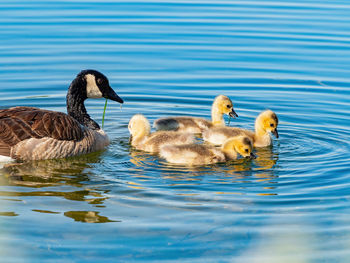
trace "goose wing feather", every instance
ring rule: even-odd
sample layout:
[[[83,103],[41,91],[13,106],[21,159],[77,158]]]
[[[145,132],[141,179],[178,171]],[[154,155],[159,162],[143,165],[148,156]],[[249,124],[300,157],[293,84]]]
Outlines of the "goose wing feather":
[[[0,111],[0,155],[9,155],[10,149],[19,142],[27,139],[48,137],[60,140],[75,140],[80,141],[83,137],[83,130],[78,121],[66,114],[59,112],[45,110],[29,107],[15,107]]]

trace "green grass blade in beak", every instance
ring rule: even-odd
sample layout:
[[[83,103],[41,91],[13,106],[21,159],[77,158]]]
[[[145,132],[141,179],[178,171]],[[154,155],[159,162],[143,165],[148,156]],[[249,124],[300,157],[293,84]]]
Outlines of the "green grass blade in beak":
[[[104,123],[105,115],[107,104],[108,99],[106,99],[103,113],[102,120],[102,130],[104,127]]]

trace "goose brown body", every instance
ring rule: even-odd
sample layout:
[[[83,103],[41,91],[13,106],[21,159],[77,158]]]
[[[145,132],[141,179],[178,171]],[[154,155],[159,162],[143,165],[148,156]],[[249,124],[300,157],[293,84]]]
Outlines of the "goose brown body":
[[[59,112],[50,111],[31,107],[15,107],[10,109],[0,110],[0,155],[7,156],[17,159],[22,159],[15,149],[20,150],[19,144],[31,139],[39,140],[45,138],[50,138],[55,140],[68,141],[80,141],[84,136],[83,128],[81,126],[78,121],[66,114]]]

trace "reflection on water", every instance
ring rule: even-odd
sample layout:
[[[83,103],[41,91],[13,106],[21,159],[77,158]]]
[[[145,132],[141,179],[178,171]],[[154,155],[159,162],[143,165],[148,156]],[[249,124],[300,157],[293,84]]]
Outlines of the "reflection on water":
[[[91,174],[88,170],[101,161],[101,156],[104,152],[97,152],[91,154],[64,159],[47,160],[18,163],[12,163],[5,166],[1,172],[3,185],[25,187],[21,192],[18,187],[16,191],[0,191],[0,197],[31,197],[62,197],[68,200],[86,202],[97,207],[104,207],[103,203],[107,198],[105,194],[109,192],[88,186]],[[64,213],[65,216],[75,219],[77,221],[92,223],[97,223],[116,222],[98,214],[100,212],[86,211],[69,211]],[[71,187],[78,190],[71,191],[67,190],[66,191],[52,190],[60,186]],[[33,209],[32,211],[43,213],[59,214],[61,213],[47,210]],[[18,215],[12,212],[2,212],[0,216]],[[21,202],[21,199],[16,200]]]
[[[46,160],[18,163],[11,163],[4,167],[2,172],[8,174],[9,177],[13,176],[32,177],[39,179],[40,177],[43,181],[56,178],[56,176],[65,175],[76,175],[70,179],[78,181],[82,181],[85,179],[74,177],[81,175],[85,168],[91,168],[90,164],[99,163],[101,160],[101,156],[102,152],[98,152],[90,154],[74,157],[63,159]]]
[[[75,221],[86,223],[100,223],[115,222],[119,222],[121,221],[110,220],[106,217],[102,216],[99,215],[99,212],[89,211],[68,211],[64,213],[64,215],[71,218]]]
[[[269,147],[256,148],[256,152],[257,158],[254,160],[258,167],[255,168],[255,170],[265,170],[274,168],[274,167],[278,161],[279,157],[278,149],[277,151],[276,149],[274,153],[273,151],[273,146]]]
[[[154,154],[148,154],[148,153],[137,150],[131,147],[130,148],[130,154],[129,152],[130,157],[129,161],[134,165],[131,169],[139,168],[143,169],[145,167],[155,165],[156,155]]]
[[[19,215],[14,212],[0,212],[0,216],[17,216]]]
[[[63,159],[46,160],[18,163],[12,163],[6,166],[2,169],[2,173],[7,177],[9,183],[14,185],[36,187],[36,188],[65,184],[81,187],[82,183],[89,180],[89,173],[84,170],[88,168],[92,168],[92,165],[101,162],[101,152],[75,157]]]
[[[59,212],[50,211],[46,210],[32,209],[32,211],[42,213],[55,214],[59,214]]]
[[[148,175],[147,171],[151,171],[158,168],[161,172],[160,174],[164,180],[168,181],[170,187],[177,187],[193,185],[201,185],[206,183],[206,176],[213,177],[209,182],[220,185],[225,184],[233,185],[236,183],[260,183],[263,191],[257,195],[278,195],[274,190],[278,187],[275,172],[275,166],[278,162],[279,156],[277,150],[270,146],[270,147],[255,148],[257,158],[253,160],[242,158],[225,163],[203,166],[188,166],[174,165],[163,160],[155,154],[150,154],[130,148],[130,162],[134,165],[130,169],[132,176],[136,181],[127,183],[129,187],[137,189],[147,189],[143,182],[147,184],[148,181],[152,180],[152,176]],[[218,194],[226,194],[234,192],[215,192]],[[244,194],[244,191],[240,192],[235,191],[234,194]],[[251,179],[252,176],[258,180]]]

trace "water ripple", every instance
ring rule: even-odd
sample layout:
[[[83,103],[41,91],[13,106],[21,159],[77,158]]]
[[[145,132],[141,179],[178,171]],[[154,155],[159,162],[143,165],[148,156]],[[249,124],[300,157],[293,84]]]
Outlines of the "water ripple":
[[[3,0],[0,4],[0,94],[1,108],[22,105],[39,107],[65,112],[65,94],[71,80],[81,69],[92,68],[100,70],[109,77],[111,85],[126,100],[122,110],[112,102],[108,104],[105,128],[111,139],[111,146],[102,152],[76,158],[28,163],[7,167],[0,175],[1,256],[6,261],[21,261],[32,258],[55,261],[69,259],[72,255],[85,261],[147,261],[151,260],[204,262],[268,262],[272,261],[311,262],[345,262],[349,257],[349,178],[350,127],[349,114],[350,22],[348,1],[240,1],[230,0],[210,1],[158,0],[102,1],[63,0],[43,1]],[[278,114],[280,139],[273,139],[273,146],[255,150],[258,158],[252,161],[241,159],[223,164],[189,168],[169,164],[157,156],[134,150],[128,143],[128,122],[133,114],[142,113],[152,122],[159,117],[174,115],[188,115],[209,118],[212,100],[220,93],[231,97],[239,117],[229,125],[253,130],[255,117],[263,110],[270,108]],[[102,120],[103,101],[91,100],[86,103],[88,112],[99,124]],[[21,251],[12,249],[21,246]]]

